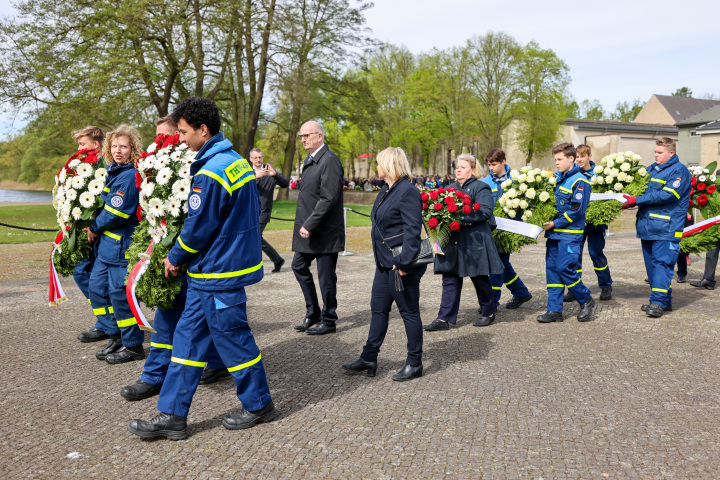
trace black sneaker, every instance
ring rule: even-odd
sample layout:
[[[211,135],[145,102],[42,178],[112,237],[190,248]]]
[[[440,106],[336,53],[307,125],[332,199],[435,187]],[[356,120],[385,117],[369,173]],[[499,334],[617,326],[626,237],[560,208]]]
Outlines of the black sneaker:
[[[613,299],[612,298],[612,286],[609,286],[609,287],[601,289],[601,293],[599,298],[601,301],[605,301]]]
[[[445,321],[443,321],[439,319],[435,319],[431,324],[423,326],[424,331],[434,331],[449,330],[450,328],[449,323]]]
[[[537,321],[541,323],[563,322],[563,316],[561,312],[557,312],[547,311],[547,312],[537,317]]]
[[[680,283],[686,283],[686,275],[677,274],[677,282]]]
[[[523,304],[531,300],[532,298],[532,294],[529,294],[528,296],[520,298],[521,297],[513,297],[511,301],[504,306],[508,309],[517,309]]]

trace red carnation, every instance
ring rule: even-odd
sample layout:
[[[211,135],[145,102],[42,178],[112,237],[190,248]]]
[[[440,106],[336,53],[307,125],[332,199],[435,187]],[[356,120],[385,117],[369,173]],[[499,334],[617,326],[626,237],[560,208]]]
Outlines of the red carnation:
[[[429,192],[429,196],[431,200],[435,200],[438,198],[439,194],[437,191],[438,190],[432,190]]]
[[[464,198],[465,194],[460,191],[457,191],[453,194],[457,197],[456,198],[460,199]]]
[[[469,205],[473,202],[471,202],[471,198],[469,196],[465,196],[462,200],[464,205]]]
[[[699,206],[703,206],[707,205],[708,201],[708,199],[707,195],[703,194],[702,194],[697,197],[698,204]]]
[[[706,189],[706,184],[701,182],[697,184],[697,187],[698,191],[702,191]]]
[[[476,210],[480,210],[481,208],[480,204],[476,202],[473,204],[473,208]]]
[[[689,205],[692,206],[696,205],[695,204],[693,200],[691,198],[689,201]]]
[[[448,205],[448,207],[447,208],[450,213],[454,213],[457,212],[458,208],[458,206],[453,203],[454,204]]]
[[[436,203],[434,204],[434,208],[437,212],[438,211],[442,210],[443,206],[441,203]]]
[[[694,186],[696,185],[697,181],[697,179],[696,178],[692,178],[691,181],[691,185]]]
[[[693,195],[695,193],[695,189],[691,187],[690,195]]]
[[[447,187],[445,190],[448,192],[453,192],[457,190],[453,187]]]
[[[458,231],[460,228],[460,223],[458,222],[451,222],[449,226],[450,230],[454,231]]]
[[[450,196],[449,196],[445,198],[444,202],[448,205],[453,205],[455,202],[454,198]]]
[[[139,172],[136,171],[135,175],[135,179],[136,187],[139,189],[142,183],[142,178]]]
[[[139,206],[138,206],[136,211],[136,215],[138,219],[138,221],[142,221],[142,208]]]
[[[427,201],[430,197],[427,193],[423,192],[421,194],[421,198],[423,202],[427,202]]]
[[[432,217],[428,220],[428,225],[430,228],[434,228],[438,225],[438,221],[436,218]]]
[[[470,214],[472,210],[472,207],[469,205],[464,205],[462,209],[464,214]]]
[[[168,135],[162,133],[157,135],[154,141],[154,143],[158,145],[159,146],[163,144]]]
[[[442,188],[438,188],[437,190],[439,194],[445,193],[445,189],[441,187]]]
[[[427,210],[428,208],[428,204],[424,202],[422,204],[422,210]]]
[[[716,190],[716,186],[714,185],[711,185],[707,186],[707,193],[709,194],[713,194]]]

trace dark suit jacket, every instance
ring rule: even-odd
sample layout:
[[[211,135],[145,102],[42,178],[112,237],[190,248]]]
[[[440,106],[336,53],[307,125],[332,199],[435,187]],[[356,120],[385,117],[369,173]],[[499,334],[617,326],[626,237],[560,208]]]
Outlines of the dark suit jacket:
[[[274,193],[274,188],[276,184],[281,188],[287,188],[289,185],[289,180],[276,170],[276,175],[274,176],[267,175],[260,178],[256,178],[256,182],[260,198],[261,203],[259,223],[269,223],[272,210]]]
[[[422,201],[420,192],[405,177],[396,181],[389,190],[386,184],[378,194],[371,214],[372,226],[372,244],[376,263],[379,267],[390,268],[394,265],[406,273],[412,270],[410,264],[419,252],[421,243],[420,238],[423,222],[422,215]],[[389,249],[402,245],[402,254],[394,258]]]
[[[344,169],[338,157],[330,151],[326,143],[315,156],[304,163],[302,172],[296,212],[292,244],[292,250],[296,252],[321,254],[340,252],[344,247],[345,238],[343,212],[343,185]],[[305,227],[310,233],[309,238],[302,238],[299,233],[300,227]]]

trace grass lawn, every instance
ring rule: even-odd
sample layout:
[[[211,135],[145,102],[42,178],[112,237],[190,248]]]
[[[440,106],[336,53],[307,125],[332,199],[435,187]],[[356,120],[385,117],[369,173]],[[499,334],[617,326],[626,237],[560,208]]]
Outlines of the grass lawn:
[[[32,228],[54,229],[54,232],[36,232],[11,228],[0,226],[0,244],[16,244],[42,242],[52,242],[59,231],[55,217],[55,212],[51,205],[28,205],[18,206],[11,204],[0,204],[0,223]],[[273,206],[272,217],[294,219],[296,206],[296,202],[290,201],[276,201]],[[351,212],[347,213],[348,226],[371,226],[370,218]],[[280,230],[292,230],[294,223],[290,221],[271,220],[265,231]],[[367,214],[371,212],[371,206],[357,205],[345,205],[355,210]]]

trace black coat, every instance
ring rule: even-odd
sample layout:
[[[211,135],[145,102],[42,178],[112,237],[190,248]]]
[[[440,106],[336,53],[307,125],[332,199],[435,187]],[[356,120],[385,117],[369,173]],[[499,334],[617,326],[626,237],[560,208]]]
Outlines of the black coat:
[[[390,268],[394,265],[402,271],[407,272],[411,270],[410,264],[417,255],[420,249],[420,236],[423,222],[422,215],[422,200],[419,192],[407,179],[403,178],[396,181],[389,190],[387,184],[382,188],[377,197],[371,213],[372,227],[371,233],[373,250],[376,263],[379,267]],[[389,249],[402,245],[402,254],[394,258]]]
[[[336,155],[329,150],[328,146],[324,145],[313,158],[307,159],[303,166],[297,205],[292,244],[292,250],[296,252],[321,254],[338,252],[344,249],[345,236],[343,212],[343,182],[344,172],[342,164]],[[298,232],[302,226],[310,232],[309,238],[302,238]]]
[[[275,176],[267,175],[256,179],[256,182],[260,198],[261,204],[259,222],[261,224],[270,222],[270,218],[272,210],[275,184],[282,188],[286,188],[290,185],[288,179],[279,172],[276,171]]]
[[[504,267],[492,236],[491,224],[495,224],[493,212],[494,203],[490,187],[486,183],[472,177],[466,181],[462,187],[457,182],[450,185],[471,197],[473,203],[477,202],[481,206],[480,210],[474,210],[469,214],[464,216],[460,230],[452,233],[446,245],[442,248],[444,255],[435,255],[434,270],[436,274],[445,273],[466,277],[503,273]]]

